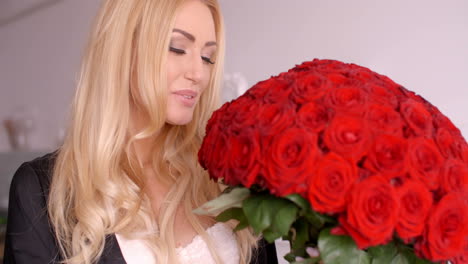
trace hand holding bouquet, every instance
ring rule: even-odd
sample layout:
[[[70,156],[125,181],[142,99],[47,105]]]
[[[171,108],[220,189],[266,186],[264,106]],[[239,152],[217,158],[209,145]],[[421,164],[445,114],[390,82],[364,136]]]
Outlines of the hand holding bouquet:
[[[388,78],[357,65],[328,60],[314,60],[297,66],[288,71],[258,83],[237,99],[224,105],[213,114],[207,126],[206,135],[199,153],[199,161],[212,178],[233,187],[231,193],[224,196],[235,197],[218,217],[221,222],[236,218],[239,222],[237,229],[251,226],[256,233],[261,234],[270,242],[282,237],[290,241],[292,250],[285,258],[293,263],[299,257],[305,258],[301,263],[315,263],[321,260],[325,263],[424,263],[450,260],[454,263],[468,263],[468,145],[458,129],[435,107],[421,97],[397,84]],[[319,247],[320,257],[308,258],[305,250],[307,246]]]

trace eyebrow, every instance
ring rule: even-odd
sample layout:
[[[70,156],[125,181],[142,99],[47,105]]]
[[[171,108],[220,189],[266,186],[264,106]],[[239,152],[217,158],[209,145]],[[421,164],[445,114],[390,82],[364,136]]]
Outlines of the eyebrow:
[[[174,28],[173,31],[181,34],[189,40],[193,42],[195,42],[196,38],[191,34],[185,31],[180,29]],[[205,46],[217,46],[217,43],[214,41],[210,41],[205,43]]]

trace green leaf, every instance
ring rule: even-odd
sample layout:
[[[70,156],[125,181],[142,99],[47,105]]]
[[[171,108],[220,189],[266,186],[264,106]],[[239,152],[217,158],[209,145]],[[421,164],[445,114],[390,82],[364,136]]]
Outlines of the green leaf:
[[[291,201],[303,210],[307,210],[305,211],[311,210],[311,206],[309,202],[304,198],[298,194],[292,194],[284,197],[285,198]]]
[[[378,246],[369,248],[368,250],[369,254],[373,257],[372,260],[372,264],[387,264],[392,263],[393,258],[394,259],[398,252],[397,248],[394,243],[389,243],[386,245]]]
[[[328,222],[329,223],[334,223],[337,221],[336,220],[330,217],[323,215],[320,214],[312,210],[308,211],[303,215],[306,217],[306,218],[315,228],[320,229]]]
[[[280,208],[276,212],[270,227],[266,229],[263,233],[265,238],[269,243],[273,243],[277,239],[288,234],[292,224],[296,220],[297,216],[298,208],[291,203],[285,201],[283,202],[279,200],[274,203]]]
[[[264,237],[268,241],[272,243],[274,239],[279,238],[288,234],[292,224],[296,220],[298,209],[295,205],[286,199],[273,196],[269,194],[260,194],[256,195],[252,195],[243,202],[243,209],[249,223],[257,234],[263,233]]]
[[[351,237],[347,236],[337,236],[330,234],[330,227],[321,231],[319,236],[318,245],[320,253],[323,263],[328,264],[339,264],[343,263],[352,264],[371,264],[371,256],[363,250],[359,250],[354,242]]]
[[[235,187],[229,192],[221,194],[220,196],[204,204],[200,207],[192,211],[196,214],[203,215],[216,215],[224,211],[229,208],[234,207],[241,207],[242,201],[246,199],[250,194],[250,190],[246,188],[240,187]]]
[[[432,262],[418,258],[414,253],[413,249],[410,248],[405,245],[401,244],[397,246],[397,248],[399,252],[392,261],[391,264],[407,264],[405,263],[414,264],[430,264],[434,262]]]
[[[0,217],[0,224],[7,224],[7,218],[5,217]]]
[[[270,227],[266,229],[262,232],[263,236],[268,243],[273,243],[274,241],[282,236],[279,232]]]
[[[291,263],[292,262],[294,262],[296,257],[294,254],[290,253],[289,253],[285,255],[284,258],[286,260]]]
[[[334,223],[337,221],[333,218],[325,215],[323,215],[315,211],[307,200],[298,194],[293,194],[283,197],[291,201],[301,209],[301,215],[305,216],[313,226],[317,228],[321,228],[325,223]]]
[[[308,233],[309,235],[309,226],[307,221],[303,218],[299,218],[293,225],[293,235],[291,238],[291,245],[292,249],[296,249],[303,248],[308,240],[309,238]]]
[[[223,222],[230,221],[228,220],[234,219],[240,221],[234,229],[234,231],[237,231],[245,228],[249,226],[248,220],[247,219],[242,209],[240,208],[235,208],[235,207],[226,210],[220,214],[216,217],[216,221]]]
[[[418,258],[414,253],[413,249],[403,244],[392,242],[388,243],[388,244],[380,246],[372,247],[367,250],[372,257],[372,264],[431,264],[432,262]]]
[[[390,261],[392,262],[388,262],[386,263],[395,264],[411,264],[413,263],[408,261],[410,260],[404,255],[402,254],[398,254]]]
[[[323,228],[323,227],[318,228],[312,225],[309,225],[309,241],[313,241],[316,245],[318,240],[319,234]]]
[[[415,260],[413,257],[413,262],[411,263],[418,264],[435,264],[435,262],[432,262],[428,260],[424,260],[419,258],[415,256]]]
[[[247,218],[244,219],[238,223],[238,224],[234,229],[234,231],[238,231],[243,229],[249,226],[249,224],[247,220]]]
[[[296,220],[297,216],[298,209],[290,203],[285,203],[277,212],[272,224],[272,228],[280,234],[280,237],[284,235],[287,235],[293,222]]]
[[[241,222],[241,220],[246,218],[242,209],[240,208],[233,207],[226,210],[220,214],[216,217],[216,221],[223,222],[230,221],[228,220],[235,219]]]
[[[276,208],[272,207],[272,203],[268,200],[272,197],[268,195],[253,195],[243,201],[243,209],[249,223],[252,227],[256,234],[260,234],[262,232],[271,225],[275,212]]]

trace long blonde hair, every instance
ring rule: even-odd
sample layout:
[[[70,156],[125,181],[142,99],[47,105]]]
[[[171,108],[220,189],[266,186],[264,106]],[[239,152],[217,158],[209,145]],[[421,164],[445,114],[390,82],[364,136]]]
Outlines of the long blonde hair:
[[[166,73],[165,68],[171,31],[174,25],[177,11],[186,0],[105,0],[102,5],[96,19],[82,64],[81,72],[72,108],[71,123],[55,163],[48,204],[49,216],[65,263],[96,263],[103,251],[106,236],[117,233],[145,240],[155,254],[158,263],[176,263],[174,231],[173,223],[178,205],[183,207],[188,221],[207,243],[216,261],[221,263],[213,244],[203,227],[200,219],[193,214],[192,210],[221,193],[219,185],[211,181],[197,162],[197,153],[203,137],[206,123],[211,114],[219,105],[219,89],[223,73],[224,53],[224,30],[218,0],[200,0],[210,8],[214,20],[218,45],[215,65],[212,71],[210,82],[194,111],[193,121],[183,127],[166,124],[166,88]],[[153,147],[153,166],[161,180],[172,185],[159,213],[155,218],[145,191],[145,181],[132,146],[135,141],[157,134]],[[146,129],[135,134],[130,131],[131,119],[131,105],[135,100],[135,94],[130,87],[134,83],[140,98],[138,107],[148,118]],[[236,233],[242,264],[250,261],[252,248],[256,247],[256,239],[248,229]]]

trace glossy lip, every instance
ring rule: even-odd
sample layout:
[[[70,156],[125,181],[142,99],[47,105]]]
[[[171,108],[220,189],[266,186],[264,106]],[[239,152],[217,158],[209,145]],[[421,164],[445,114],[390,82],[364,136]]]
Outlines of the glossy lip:
[[[198,93],[195,91],[188,89],[183,89],[185,90],[180,90],[173,92],[173,93],[183,105],[189,107],[193,107],[195,104],[197,100]],[[192,98],[187,98],[187,96],[191,97]]]

